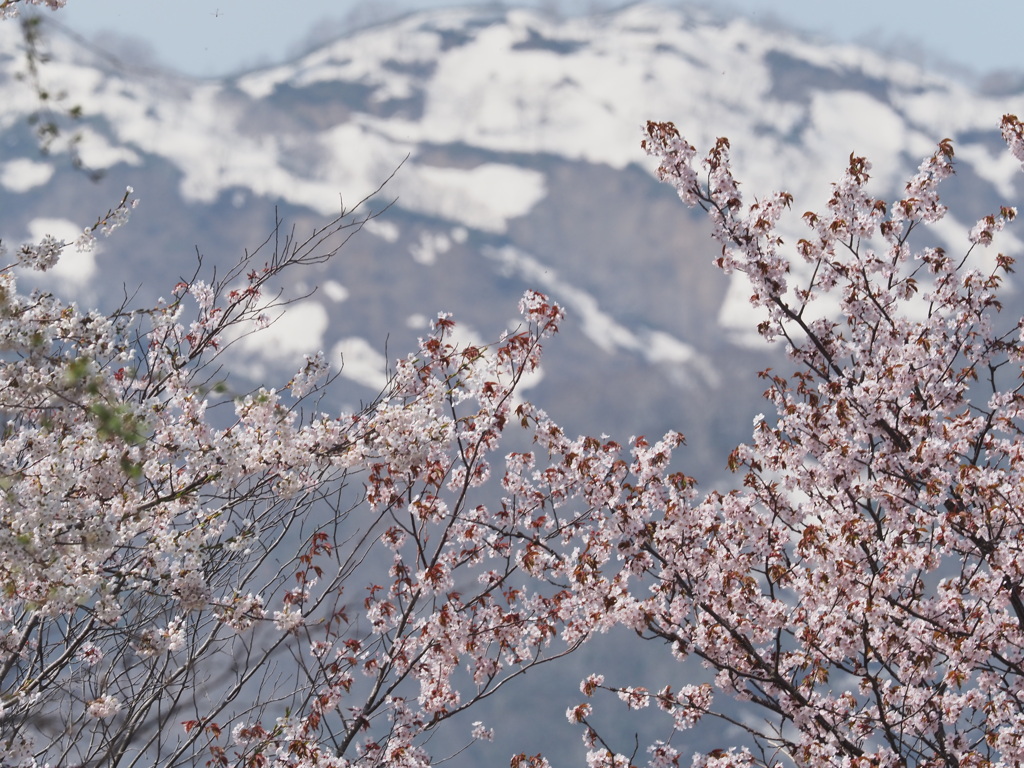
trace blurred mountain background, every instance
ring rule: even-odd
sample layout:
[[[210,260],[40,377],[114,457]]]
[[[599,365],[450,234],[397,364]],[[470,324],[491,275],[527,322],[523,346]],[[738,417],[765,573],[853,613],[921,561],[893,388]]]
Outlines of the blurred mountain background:
[[[782,188],[796,195],[796,209],[782,230],[789,244],[802,236],[798,214],[822,207],[853,151],[872,160],[876,194],[893,200],[918,164],[947,135],[955,141],[958,175],[945,186],[950,215],[926,243],[961,252],[976,219],[1020,198],[1020,169],[998,136],[999,117],[1020,109],[1024,80],[1010,72],[972,80],[853,44],[826,44],[775,24],[682,8],[644,4],[568,18],[528,8],[435,9],[403,15],[318,44],[290,61],[223,78],[199,79],[130,60],[122,40],[118,57],[44,22],[42,80],[57,103],[82,105],[82,113],[44,157],[30,120],[41,106],[28,80],[20,31],[11,23],[0,27],[0,237],[8,247],[49,234],[71,240],[133,186],[142,201],[129,224],[92,254],[69,253],[56,271],[24,279],[101,308],[150,303],[197,268],[224,268],[265,241],[278,219],[300,238],[390,180],[362,209],[379,214],[329,263],[312,267],[284,291],[297,300],[269,332],[239,347],[238,376],[280,385],[300,366],[303,355],[323,348],[344,377],[338,409],[369,401],[383,385],[390,360],[408,353],[439,311],[453,312],[459,339],[485,344],[516,320],[516,302],[526,288],[547,292],[569,312],[561,333],[547,345],[542,371],[525,393],[572,433],[607,434],[624,443],[632,435],[682,431],[689,441],[679,463],[706,488],[726,482],[725,461],[733,446],[750,437],[752,416],[765,409],[757,370],[789,368],[781,350],[759,341],[742,276],[724,277],[711,263],[719,252],[702,213],[689,211],[653,175],[654,164],[639,149],[645,120],[671,120],[702,153],[722,134],[732,141],[736,171],[748,200]],[[512,738],[494,747],[495,765],[506,764],[508,747],[572,758],[580,742],[562,715],[579,697],[547,680],[523,681],[524,708],[497,712]],[[612,641],[577,663],[576,679],[599,668],[602,653],[619,668],[657,676],[657,658],[624,659]],[[72,166],[64,142],[72,137],[84,168],[103,173],[97,182]],[[1007,314],[1023,313],[1013,284]],[[1021,244],[1007,233],[999,245],[1012,254]]]

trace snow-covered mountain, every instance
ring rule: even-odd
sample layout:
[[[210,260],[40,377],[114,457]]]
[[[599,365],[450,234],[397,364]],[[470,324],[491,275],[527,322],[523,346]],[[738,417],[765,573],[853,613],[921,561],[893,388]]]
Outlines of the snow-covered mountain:
[[[598,16],[560,20],[532,10],[443,10],[415,14],[337,40],[289,63],[222,81],[197,81],[120,66],[50,29],[46,39],[54,57],[41,69],[45,86],[84,108],[79,151],[86,166],[106,172],[98,185],[72,169],[65,155],[40,156],[27,118],[41,106],[32,89],[15,74],[24,69],[17,28],[0,24],[0,236],[9,243],[50,233],[68,237],[112,205],[129,183],[143,200],[130,225],[93,256],[71,256],[49,279],[51,286],[93,302],[120,303],[125,291],[149,301],[194,270],[197,248],[208,265],[228,262],[263,241],[278,215],[300,235],[394,177],[370,207],[394,204],[347,245],[339,258],[308,273],[308,283],[289,287],[300,299],[261,344],[245,349],[253,375],[288,374],[305,353],[322,348],[344,361],[353,403],[368,398],[383,380],[388,359],[406,353],[438,310],[453,311],[464,339],[491,340],[514,317],[516,300],[526,287],[549,292],[570,311],[563,333],[549,345],[543,372],[529,393],[571,430],[627,436],[679,429],[689,436],[691,473],[720,472],[730,446],[749,436],[751,416],[761,409],[756,371],[777,360],[777,351],[752,346],[745,290],[715,272],[707,225],[653,179],[652,166],[639,147],[640,127],[647,119],[673,120],[698,148],[728,135],[748,195],[786,187],[803,210],[821,205],[852,150],[872,158],[879,190],[893,192],[945,135],[956,140],[958,179],[948,190],[955,215],[940,233],[954,247],[978,217],[1017,197],[1019,165],[1004,150],[996,127],[1003,112],[1018,110],[1019,94],[980,95],[964,84],[854,46],[824,46],[741,19],[718,21],[697,11],[638,5]]]

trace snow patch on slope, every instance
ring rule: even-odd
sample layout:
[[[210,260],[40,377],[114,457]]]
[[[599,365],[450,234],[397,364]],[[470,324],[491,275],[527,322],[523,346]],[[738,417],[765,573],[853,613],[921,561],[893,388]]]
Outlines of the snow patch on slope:
[[[0,186],[13,193],[23,193],[29,190],[47,183],[53,175],[55,169],[52,164],[36,162],[31,160],[22,158],[0,164]]]
[[[407,177],[399,180],[399,197],[402,207],[415,212],[452,221],[458,221],[477,229],[497,233],[505,232],[508,220],[527,214],[546,194],[545,178],[541,173],[508,165],[488,163],[470,169],[412,166]]]
[[[102,245],[98,242],[91,252],[79,252],[71,245],[65,248],[57,264],[45,272],[32,272],[32,281],[46,284],[56,283],[63,289],[69,289],[77,293],[95,276],[97,270],[96,255],[102,251]],[[68,244],[73,243],[82,233],[82,227],[66,219],[38,218],[31,221],[28,226],[29,240],[36,244],[45,236],[49,235]]]
[[[516,274],[550,295],[560,304],[564,306],[573,322],[580,325],[584,334],[599,348],[610,355],[623,351],[639,355],[651,363],[668,367],[675,381],[689,380],[692,373],[706,385],[715,386],[720,378],[712,363],[691,346],[667,333],[651,329],[639,329],[636,333],[620,323],[603,310],[595,297],[559,278],[556,272],[529,254],[508,245],[501,248],[487,247],[482,250],[485,256],[496,261],[507,274]]]
[[[365,222],[363,229],[375,236],[389,243],[395,243],[399,239],[400,233],[398,226],[392,221],[387,219],[375,218]]]
[[[328,359],[332,366],[340,363],[340,375],[374,391],[382,391],[388,383],[387,368],[387,359],[364,339],[359,337],[348,337],[335,344]]]
[[[324,292],[329,299],[337,303],[344,302],[349,297],[350,293],[346,287],[334,280],[327,280],[322,285]]]
[[[108,137],[88,127],[84,127],[77,131],[78,147],[81,159],[85,167],[91,170],[99,170],[109,168],[119,163],[124,163],[134,166],[142,165],[142,159],[137,153],[123,146],[116,146],[109,141]]]
[[[438,255],[445,253],[451,248],[451,240],[443,233],[422,232],[418,241],[408,248],[414,261],[424,265],[432,265],[436,263]]]
[[[287,305],[287,312],[280,313],[273,319],[270,325],[238,340],[239,351],[258,356],[272,363],[287,365],[297,365],[305,354],[313,354],[323,348],[324,334],[329,324],[327,312],[318,301],[308,299]]]

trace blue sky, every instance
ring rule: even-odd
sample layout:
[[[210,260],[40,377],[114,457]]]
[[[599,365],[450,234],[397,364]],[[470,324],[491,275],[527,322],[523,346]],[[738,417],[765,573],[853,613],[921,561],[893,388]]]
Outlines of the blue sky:
[[[252,66],[283,61],[301,51],[314,34],[328,35],[342,32],[349,24],[382,19],[407,10],[454,4],[440,0],[295,0],[286,4],[276,0],[72,0],[55,18],[89,39],[103,32],[109,45],[113,36],[142,40],[155,61],[192,75],[211,76],[233,73]],[[824,39],[846,42],[875,42],[927,67],[943,63],[978,75],[991,70],[1024,70],[1024,47],[1019,43],[1024,31],[1024,2],[1014,0],[859,0],[850,3],[832,0],[707,0],[693,4],[759,19],[776,19]],[[534,0],[526,4],[572,12],[615,7],[618,3],[601,0]],[[136,46],[137,55],[147,50]],[[133,49],[122,46],[121,54]]]

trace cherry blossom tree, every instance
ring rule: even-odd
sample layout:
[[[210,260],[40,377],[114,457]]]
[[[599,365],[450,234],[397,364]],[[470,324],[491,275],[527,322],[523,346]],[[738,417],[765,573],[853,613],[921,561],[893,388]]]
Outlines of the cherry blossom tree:
[[[444,313],[374,402],[356,413],[325,413],[320,400],[335,383],[325,358],[313,355],[285,385],[236,395],[222,385],[221,365],[240,335],[259,332],[282,302],[275,286],[296,269],[333,256],[366,217],[345,214],[305,239],[270,240],[221,277],[183,279],[158,306],[103,314],[18,288],[16,270],[49,269],[69,245],[50,238],[18,248],[0,274],[0,741],[2,765],[429,766],[429,734],[533,666],[570,654],[595,633],[623,626],[709,671],[704,681],[686,664],[649,689],[601,668],[581,682],[582,701],[566,714],[583,728],[590,768],[634,766],[1014,766],[1024,764],[1024,321],[1001,314],[1000,290],[1015,261],[991,247],[1017,212],[1006,206],[965,229],[962,249],[952,255],[931,226],[948,217],[938,187],[954,173],[954,144],[944,139],[893,202],[871,194],[869,160],[855,155],[822,210],[802,214],[803,236],[787,244],[793,196],[777,192],[746,203],[731,169],[729,141],[721,138],[702,160],[671,123],[648,123],[644,145],[685,203],[707,211],[722,249],[718,267],[747,279],[763,339],[786,346],[792,371],[763,371],[772,415],[756,419],[751,440],[729,458],[743,487],[705,493],[672,463],[682,435],[632,439],[627,449],[606,438],[570,437],[541,409],[518,398],[516,389],[563,318],[557,305],[531,291],[521,301],[522,324],[487,347],[457,347]],[[641,756],[597,723],[606,693],[632,708],[665,711],[669,734]],[[75,245],[122,225],[133,203],[130,192]],[[1013,156],[1024,162],[1024,123],[1007,114],[1001,128]],[[498,452],[508,429],[524,430],[531,450]],[[700,755],[685,743],[695,728],[721,743]],[[513,768],[547,768],[544,757],[518,754]],[[478,723],[464,737],[489,738],[489,724]]]
[[[975,224],[960,259],[926,243],[927,227],[945,216],[937,185],[953,173],[953,144],[944,140],[893,204],[868,195],[869,163],[855,155],[823,211],[802,216],[810,231],[793,246],[801,262],[788,261],[777,226],[793,198],[782,192],[744,206],[721,139],[696,170],[696,151],[668,124],[650,123],[645,144],[685,201],[708,210],[723,248],[719,266],[749,279],[764,338],[785,342],[795,373],[763,372],[776,415],[755,421],[752,443],[731,456],[744,489],[704,494],[671,463],[682,436],[633,440],[628,451],[607,438],[569,437],[538,407],[516,399],[516,386],[538,363],[541,343],[562,321],[562,310],[535,292],[522,299],[523,324],[486,348],[454,346],[444,314],[374,403],[357,413],[326,414],[316,404],[333,382],[323,356],[310,357],[285,386],[232,396],[220,386],[220,362],[243,333],[259,333],[282,300],[272,286],[291,271],[333,256],[366,219],[345,214],[303,240],[273,238],[216,280],[183,279],[157,307],[100,315],[18,287],[14,268],[48,270],[69,245],[50,238],[19,248],[0,276],[4,440],[0,446],[0,703],[5,765],[432,765],[424,743],[431,732],[529,668],[572,652],[594,633],[623,625],[714,671],[713,679],[644,689],[599,669],[580,684],[587,699],[567,713],[584,728],[590,766],[634,765],[594,723],[595,695],[610,690],[630,708],[657,707],[669,713],[673,736],[651,745],[648,766],[681,765],[686,731],[724,720],[723,746],[693,758],[693,765],[1009,766],[1021,762],[1020,445],[1021,322],[1001,321],[998,289],[1013,260],[988,248],[1015,211],[1007,207]],[[75,244],[82,249],[124,222],[132,206],[131,190]],[[525,429],[535,448],[499,456],[500,439],[509,426]],[[1007,115],[1002,128],[1014,154],[1024,160],[1024,125]],[[544,757],[518,754],[512,766],[547,767]],[[489,726],[479,722],[465,738],[488,738]]]
[[[20,8],[25,5],[33,5],[44,6],[52,10],[56,10],[66,5],[66,0],[0,0],[0,19],[5,18],[14,18],[18,16]]]
[[[764,316],[757,329],[766,340],[785,343],[794,372],[763,371],[774,416],[755,419],[752,444],[736,448],[729,465],[742,476],[743,489],[699,495],[690,479],[667,468],[679,435],[633,445],[633,481],[617,483],[590,530],[571,589],[578,599],[589,592],[601,622],[617,622],[669,647],[678,660],[699,659],[714,679],[648,690],[613,680],[612,670],[599,670],[581,685],[586,699],[568,715],[585,726],[591,766],[631,766],[592,724],[599,691],[614,691],[631,709],[655,705],[671,715],[674,737],[651,745],[650,766],[679,765],[686,731],[713,720],[727,725],[719,748],[693,758],[694,766],[1014,766],[1024,763],[1024,467],[1023,320],[1000,316],[999,289],[1014,260],[988,247],[1016,210],[1006,207],[976,222],[956,256],[936,245],[927,228],[947,216],[937,187],[954,172],[952,142],[944,139],[893,203],[876,199],[868,190],[870,162],[854,155],[823,211],[803,213],[806,234],[788,247],[778,230],[794,198],[779,192],[745,204],[730,167],[729,141],[721,138],[702,161],[671,123],[648,123],[644,147],[659,161],[658,176],[677,190],[684,203],[707,210],[723,252],[717,265],[749,280],[752,303]],[[1007,114],[1001,128],[1014,157],[1024,161],[1024,123]],[[553,446],[576,470],[574,484],[583,489],[599,481],[567,447]]]
[[[561,577],[572,562],[561,545],[580,520],[545,518],[547,492],[521,498],[512,479],[533,462],[526,454],[508,457],[507,499],[488,505],[491,459],[516,407],[515,388],[537,365],[542,340],[556,330],[562,310],[532,291],[521,300],[522,324],[489,347],[455,347],[449,340],[453,321],[442,313],[417,351],[401,361],[381,397],[359,412],[326,414],[316,404],[335,380],[323,355],[312,356],[281,389],[260,388],[234,397],[222,387],[220,367],[235,341],[264,327],[283,301],[272,286],[290,271],[332,257],[367,218],[345,213],[306,239],[273,238],[211,283],[194,276],[173,287],[170,299],[148,309],[87,312],[45,293],[20,293],[14,268],[47,270],[70,245],[51,238],[20,248],[0,274],[0,411],[4,419],[0,475],[0,765],[67,765],[424,766],[432,763],[422,743],[428,733],[525,670],[578,648],[588,629],[575,625]],[[130,189],[119,205],[80,237],[79,249],[124,223],[133,204]],[[486,723],[466,731],[465,742],[490,736]]]
[[[236,394],[226,373],[234,344],[263,330],[288,303],[281,292],[295,270],[332,258],[367,219],[360,205],[302,239],[276,231],[262,246],[213,278],[200,267],[155,306],[100,313],[18,285],[53,267],[70,247],[85,251],[126,222],[135,201],[130,190],[72,244],[51,237],[0,252],[0,570],[0,766],[74,765],[427,766],[435,761],[424,745],[437,728],[528,669],[576,650],[590,631],[571,608],[564,572],[574,565],[568,542],[586,519],[551,516],[546,490],[517,496],[520,475],[533,471],[533,455],[514,452],[491,477],[491,462],[508,425],[531,426],[526,412],[515,414],[519,382],[537,368],[542,340],[556,331],[563,312],[540,294],[528,292],[521,301],[522,323],[485,348],[451,343],[453,320],[442,313],[415,352],[400,361],[381,396],[355,413],[325,413],[321,404],[339,380],[322,354],[313,356],[282,386]],[[22,4],[59,7],[64,3],[5,0],[0,15],[13,19]],[[461,741],[491,738],[489,724],[473,723]]]

